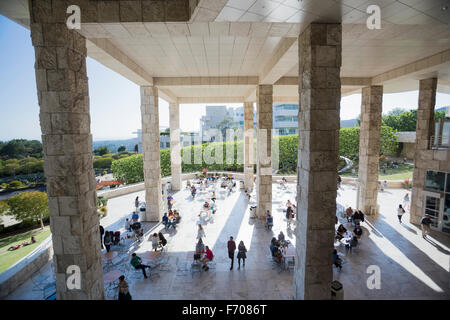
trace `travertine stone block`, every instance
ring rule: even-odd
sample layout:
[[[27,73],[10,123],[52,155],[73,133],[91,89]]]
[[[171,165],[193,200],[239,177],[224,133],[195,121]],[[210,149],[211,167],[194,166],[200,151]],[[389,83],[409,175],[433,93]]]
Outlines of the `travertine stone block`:
[[[141,96],[142,140],[144,175],[144,180],[146,188],[146,212],[144,221],[160,221],[162,216],[162,191],[160,167],[160,149],[159,126],[158,95],[158,88],[151,86],[143,86],[140,88]]]
[[[257,214],[262,217],[268,209],[273,215],[272,208],[272,139],[273,117],[273,85],[258,85],[256,94],[257,102],[257,149],[258,153],[257,172],[258,176],[257,183],[257,191],[258,203]]]
[[[331,299],[330,286],[332,279],[332,262],[330,256],[333,249],[333,242],[336,207],[336,199],[340,101],[340,80],[339,76],[341,63],[341,24],[310,24],[299,37],[299,94],[300,98],[299,115],[299,139],[297,200],[296,253],[296,263],[294,275],[294,299]]]
[[[170,141],[171,163],[171,185],[173,190],[177,191],[181,190],[182,183],[181,174],[182,176],[181,157],[180,132],[180,122],[179,103],[169,103],[170,123]]]
[[[382,99],[383,91],[383,86],[370,86],[362,89],[361,122],[359,154],[359,174],[358,172],[359,190],[358,208],[366,214],[370,214],[370,208],[377,206],[377,196],[379,163],[381,136]]]
[[[449,153],[446,151],[430,150],[430,139],[434,132],[434,116],[437,82],[437,78],[430,78],[419,81],[419,96],[417,116],[415,155],[413,178],[413,184],[411,196],[410,223],[419,224],[424,214],[423,209],[423,197],[422,193],[424,186],[426,174],[426,170],[441,171],[448,172],[450,168],[450,162]]]
[[[30,6],[32,42],[35,48],[36,64],[35,64],[44,157],[44,170],[47,180],[47,193],[49,197],[49,206],[56,275],[57,299],[63,300],[74,299],[81,297],[85,299],[104,299],[104,293],[99,228],[96,204],[95,178],[92,162],[92,137],[90,133],[89,98],[86,70],[86,40],[75,31],[67,29],[65,22],[65,15],[61,14],[66,1],[32,0]],[[68,290],[66,285],[67,269],[69,265],[78,265],[81,270],[81,290]]]
[[[245,176],[244,183],[245,188],[250,190],[253,189],[254,181],[254,149],[253,140],[254,136],[253,119],[253,102],[244,102],[244,172]]]

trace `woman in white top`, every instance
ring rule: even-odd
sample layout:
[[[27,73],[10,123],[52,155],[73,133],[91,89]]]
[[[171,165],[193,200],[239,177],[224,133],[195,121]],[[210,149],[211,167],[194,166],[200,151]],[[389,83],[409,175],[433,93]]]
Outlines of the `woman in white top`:
[[[397,208],[397,215],[400,223],[402,223],[402,216],[405,212],[405,211],[400,203],[398,210]]]
[[[205,237],[205,233],[203,228],[201,224],[198,225],[198,230],[197,239],[201,239],[201,238]]]
[[[409,205],[410,200],[409,195],[409,193],[406,193],[403,199],[403,207],[406,209]]]

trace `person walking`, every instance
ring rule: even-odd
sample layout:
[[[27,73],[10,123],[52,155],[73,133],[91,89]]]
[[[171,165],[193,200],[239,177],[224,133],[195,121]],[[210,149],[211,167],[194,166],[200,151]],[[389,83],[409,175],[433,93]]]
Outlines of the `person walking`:
[[[125,279],[124,275],[121,275],[119,278],[119,289],[118,300],[132,300],[132,297],[129,292],[129,286],[127,282]]]
[[[99,226],[100,235],[101,249],[104,249],[103,242],[104,229],[102,225]]]
[[[172,208],[173,202],[173,198],[171,194],[169,194],[167,198],[168,210],[171,210]]]
[[[402,223],[402,217],[405,212],[405,211],[400,203],[398,210],[397,208],[397,214],[399,222]]]
[[[228,253],[230,260],[231,258],[231,263],[230,270],[234,269],[233,268],[234,260],[234,253],[236,249],[236,245],[234,241],[232,236],[230,236],[230,239],[227,244],[228,249]]]
[[[409,202],[410,203],[409,193],[406,193],[403,199],[403,206],[405,210],[409,210],[410,208]]]
[[[197,238],[195,239],[200,239],[204,237],[205,237],[205,232],[201,224],[198,224],[198,231]]]
[[[238,269],[240,269],[240,264],[241,258],[243,261],[243,267],[245,267],[245,262],[247,249],[246,248],[243,241],[241,240],[238,247],[238,252],[237,256],[238,262]]]
[[[432,221],[429,215],[425,215],[425,217],[421,219],[422,237],[425,238],[430,232],[430,226],[432,222]]]

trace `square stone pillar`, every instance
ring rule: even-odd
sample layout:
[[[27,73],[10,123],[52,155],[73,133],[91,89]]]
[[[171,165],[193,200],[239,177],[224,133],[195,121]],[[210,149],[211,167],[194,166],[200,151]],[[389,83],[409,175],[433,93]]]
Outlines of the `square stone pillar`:
[[[272,208],[272,139],[273,117],[273,85],[258,85],[256,90],[257,106],[257,150],[258,154],[257,171],[257,198],[258,200],[257,215],[262,217],[268,209],[273,215]]]
[[[92,137],[90,131],[90,119],[88,81],[86,70],[86,39],[78,33],[67,28],[64,18],[58,20],[58,3],[50,0],[29,1],[31,36],[36,58],[35,69],[44,157],[44,170],[47,181],[47,192],[48,196],[56,278],[57,300],[104,299],[104,290],[101,246],[96,201],[96,184],[93,166]],[[75,286],[68,286],[68,281]],[[73,281],[76,277],[80,281]]]
[[[144,179],[146,195],[145,194],[146,204],[146,213],[143,221],[156,222],[161,220],[162,216],[162,189],[161,180],[160,157],[160,144],[159,121],[158,98],[158,88],[151,86],[143,86],[140,88],[141,96],[142,139],[143,159]]]
[[[359,191],[358,208],[368,215],[371,213],[371,208],[377,206],[379,163],[381,136],[382,102],[383,90],[383,86],[371,86],[362,89],[362,101],[361,110],[360,133],[359,158],[359,173],[358,171]]]
[[[170,141],[171,163],[171,182],[172,190],[177,191],[181,190],[182,180],[181,152],[180,137],[180,124],[179,103],[169,103],[170,123]]]
[[[437,86],[437,78],[420,80],[419,87],[419,96],[417,116],[415,152],[414,161],[414,168],[412,186],[410,217],[410,223],[420,224],[423,213],[423,199],[422,192],[424,188],[427,170],[440,171],[440,167],[444,166],[445,161],[449,167],[450,160],[445,153],[440,162],[435,156],[447,151],[433,150],[430,149],[430,139],[434,132],[435,125],[434,120],[435,103]],[[442,168],[445,172],[449,168]]]
[[[254,136],[253,117],[253,102],[244,102],[244,173],[245,177],[244,182],[245,188],[251,190],[253,189],[254,181],[254,145],[253,140]]]
[[[295,230],[296,238],[296,261],[294,273],[294,299],[331,299],[330,287],[333,278],[332,267],[332,257],[336,208],[337,184],[338,149],[340,121],[340,97],[341,91],[340,74],[342,39],[341,24],[310,24],[298,38],[299,50],[299,92],[300,100],[298,120],[299,126],[299,140],[297,196],[297,225]]]

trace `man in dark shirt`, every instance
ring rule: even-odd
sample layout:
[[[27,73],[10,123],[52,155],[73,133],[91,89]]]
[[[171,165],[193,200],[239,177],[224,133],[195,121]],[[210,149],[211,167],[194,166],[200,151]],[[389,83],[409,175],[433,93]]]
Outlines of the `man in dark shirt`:
[[[230,236],[230,239],[227,244],[229,257],[231,260],[231,265],[230,270],[234,269],[233,268],[234,260],[234,253],[236,249],[236,245],[234,241],[232,236]]]
[[[103,249],[104,248],[103,245],[103,240],[104,230],[103,226],[100,225],[99,227],[100,235],[101,248]]]
[[[422,231],[422,237],[425,238],[430,232],[430,226],[432,222],[429,215],[427,215],[422,219],[421,223]]]

